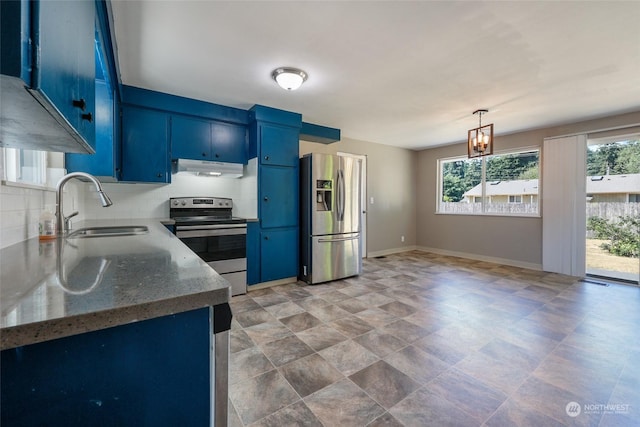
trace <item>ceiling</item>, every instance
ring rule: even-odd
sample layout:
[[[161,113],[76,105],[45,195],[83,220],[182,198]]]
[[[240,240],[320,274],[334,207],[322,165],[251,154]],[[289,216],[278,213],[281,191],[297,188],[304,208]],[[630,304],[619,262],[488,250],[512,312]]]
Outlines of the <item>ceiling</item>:
[[[467,130],[478,125],[478,118],[471,113],[480,108],[490,109],[482,123],[494,123],[496,135],[640,110],[640,2],[565,2],[351,1],[116,1],[112,2],[121,83],[244,109],[259,104],[301,113],[306,122],[342,129],[342,137],[414,149],[419,149],[465,141]],[[271,78],[271,71],[283,65],[304,69],[310,77],[298,91],[283,91]]]

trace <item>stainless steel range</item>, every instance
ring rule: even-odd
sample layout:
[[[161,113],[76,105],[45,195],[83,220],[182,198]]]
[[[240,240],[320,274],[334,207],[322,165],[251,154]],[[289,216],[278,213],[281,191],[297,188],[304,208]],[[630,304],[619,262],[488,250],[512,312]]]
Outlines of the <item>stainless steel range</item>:
[[[246,233],[247,228],[245,219],[232,217],[233,200],[228,198],[204,197],[182,197],[170,199],[170,216],[175,222],[175,230],[176,236],[221,275],[231,283],[231,295],[237,295],[246,293]]]

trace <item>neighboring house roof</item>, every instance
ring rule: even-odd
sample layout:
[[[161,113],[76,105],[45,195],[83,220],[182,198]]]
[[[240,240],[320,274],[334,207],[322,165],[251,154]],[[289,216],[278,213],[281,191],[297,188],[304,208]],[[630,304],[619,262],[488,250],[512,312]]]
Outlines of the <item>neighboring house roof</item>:
[[[587,194],[621,193],[640,193],[640,174],[628,174],[624,175],[609,175],[588,177],[586,189]]]
[[[538,194],[538,179],[532,179],[530,180],[493,181],[488,181],[488,185],[486,187],[486,196],[509,195],[533,195]],[[463,194],[465,197],[470,196],[478,197],[482,196],[481,184],[479,184]]]
[[[625,175],[615,175],[593,176],[587,178],[586,189],[587,194],[639,193],[640,193],[640,174],[627,174]],[[529,180],[495,181],[489,181],[486,187],[486,196],[511,195],[525,195],[538,194],[538,179],[533,179]],[[463,194],[466,197],[481,197],[481,184],[479,184]]]

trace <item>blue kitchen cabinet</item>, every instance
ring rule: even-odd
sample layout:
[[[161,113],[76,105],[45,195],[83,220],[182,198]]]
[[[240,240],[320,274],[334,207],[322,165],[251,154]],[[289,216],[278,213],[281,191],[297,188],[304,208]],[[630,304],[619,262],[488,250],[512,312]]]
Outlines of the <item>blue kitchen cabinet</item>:
[[[215,352],[212,348],[212,337],[216,326],[212,306],[189,311],[1,351],[2,367],[0,421],[1,425],[24,426],[203,426],[213,425],[211,418],[211,403],[216,372],[212,371]],[[230,324],[230,312],[227,307],[220,311],[227,315],[226,321]]]
[[[216,161],[247,164],[247,131],[245,126],[228,123],[214,121],[211,123],[212,155],[212,160]]]
[[[298,177],[298,168],[277,166],[262,166],[259,171],[259,215],[262,228],[292,227],[297,226],[299,221],[298,214],[299,210]]]
[[[270,229],[263,229],[261,233],[260,246],[260,265],[261,281],[265,282],[297,276],[298,260],[298,227],[292,228]]]
[[[245,126],[178,115],[173,115],[171,127],[171,155],[172,159],[182,158],[187,159],[215,161],[237,163],[246,163],[246,130]]]
[[[169,115],[165,112],[125,105],[122,109],[122,181],[158,183],[170,183],[170,173],[171,169],[169,151]]]
[[[254,247],[248,249],[248,259],[252,263],[248,268],[248,284],[253,284],[293,278],[297,277],[299,242],[298,238],[299,222],[299,134],[302,123],[300,114],[285,111],[257,105],[250,109],[249,136],[248,152],[250,157],[258,157],[258,215],[259,221],[252,232],[252,240],[247,242]]]
[[[95,60],[94,51],[96,8],[94,1],[62,1],[43,0],[31,2],[33,9],[32,28],[36,54],[35,77],[32,85],[45,95],[66,119],[80,134],[91,147],[95,148]]]
[[[211,160],[211,128],[210,121],[189,117],[177,115],[173,115],[171,119],[171,158],[176,159],[180,158],[184,159],[205,160]]]
[[[68,172],[87,172],[97,177],[103,181],[116,181],[120,179],[121,167],[121,148],[114,132],[115,121],[114,116],[115,104],[113,92],[105,80],[97,80],[95,84],[96,98],[95,120],[96,132],[96,143],[95,147],[96,153],[92,155],[86,154],[65,154],[65,167]]]
[[[297,167],[299,160],[299,128],[295,128],[269,123],[262,123],[258,125],[259,138],[260,142],[259,147],[260,165],[273,165]]]

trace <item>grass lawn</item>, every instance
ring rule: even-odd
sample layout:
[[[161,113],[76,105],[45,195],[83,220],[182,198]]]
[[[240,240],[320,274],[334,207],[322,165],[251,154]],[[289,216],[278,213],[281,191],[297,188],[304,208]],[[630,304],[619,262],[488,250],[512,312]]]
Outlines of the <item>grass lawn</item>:
[[[586,253],[587,269],[596,269],[623,272],[638,275],[640,267],[640,263],[638,258],[630,258],[613,255],[604,250],[599,246],[607,241],[604,240],[588,239],[586,241]]]

